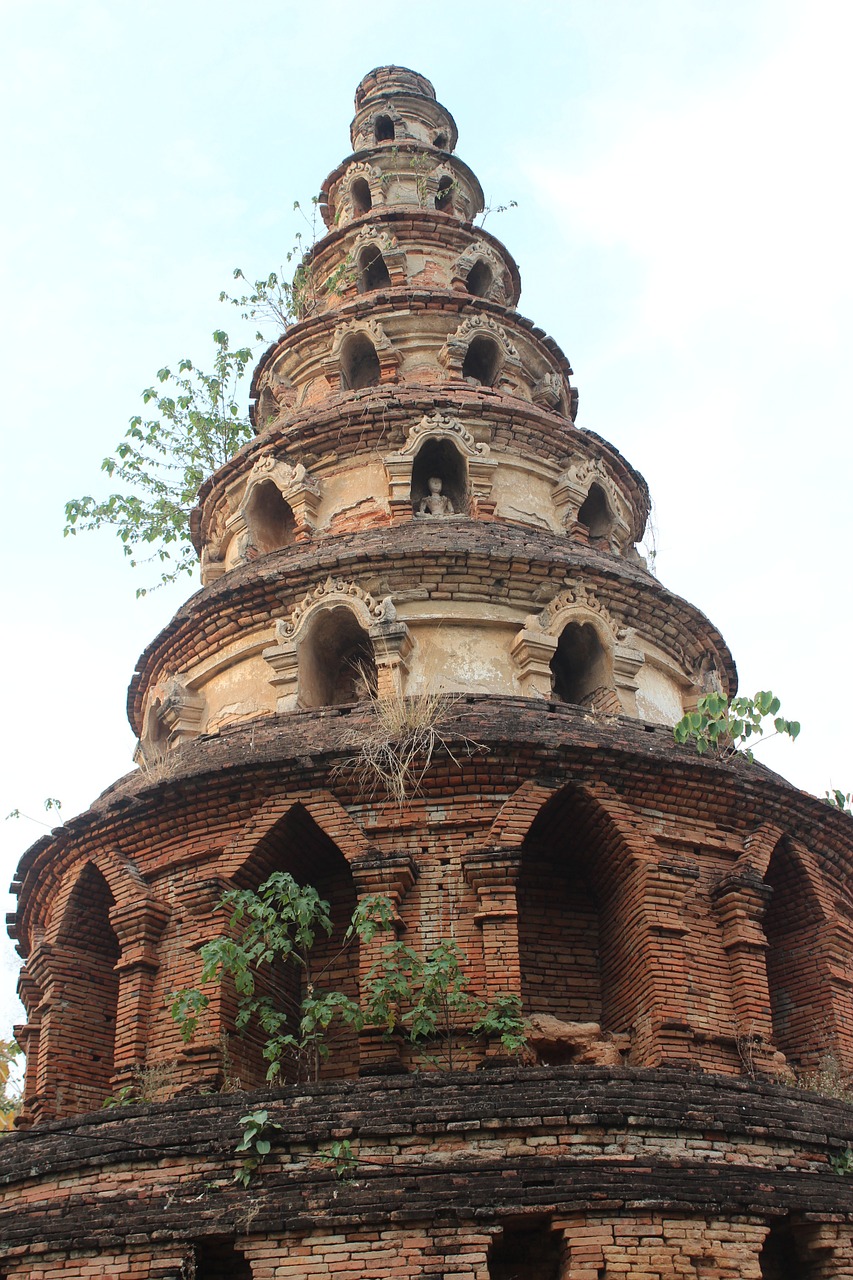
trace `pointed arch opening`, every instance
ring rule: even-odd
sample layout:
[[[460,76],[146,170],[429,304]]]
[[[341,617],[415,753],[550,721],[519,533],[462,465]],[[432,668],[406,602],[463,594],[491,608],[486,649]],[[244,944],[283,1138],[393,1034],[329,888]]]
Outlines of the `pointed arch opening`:
[[[599,1029],[582,1037],[558,1034],[538,1051],[540,1059],[552,1064],[571,1063],[588,1047],[590,1037],[628,1033],[639,1009],[639,949],[631,932],[636,914],[630,906],[634,890],[630,858],[611,819],[601,805],[578,788],[567,787],[551,797],[538,812],[522,844],[517,892],[519,953],[523,1009],[528,1017],[539,1013],[569,1024],[597,1024]]]
[[[350,608],[341,605],[320,610],[313,619],[298,651],[298,675],[299,703],[303,708],[343,705],[363,700],[377,689],[377,674],[374,650],[370,637]]]
[[[359,217],[368,213],[372,207],[372,196],[369,184],[365,178],[359,177],[352,182],[350,193],[354,216]]]
[[[446,175],[439,180],[438,187],[434,202],[436,210],[446,212],[452,211],[453,184],[453,179]]]
[[[570,704],[583,705],[601,690],[607,690],[612,686],[611,665],[609,656],[593,623],[574,621],[567,624],[560,634],[556,650],[550,664],[553,678],[553,695],[561,701]]]
[[[482,259],[478,259],[468,273],[466,281],[467,292],[472,295],[486,298],[489,294],[494,279],[491,267]]]
[[[102,1107],[110,1091],[114,1068],[119,979],[115,968],[120,956],[120,945],[109,919],[115,901],[104,876],[93,863],[87,863],[79,876],[67,904],[56,940],[57,965],[50,1018],[49,1051],[51,1055],[50,1071],[62,1083],[62,1098],[57,1094],[57,1114],[73,1114]]]
[[[250,533],[251,544],[261,556],[293,544],[295,538],[295,517],[292,509],[273,482],[266,480],[254,486],[245,513]]]
[[[364,332],[348,335],[343,345],[341,352],[341,390],[356,390],[378,385],[381,378],[381,367],[375,347],[368,336]]]
[[[578,522],[586,527],[590,538],[607,538],[612,528],[613,522],[613,517],[604,491],[599,484],[592,482],[586,497],[578,512]]]
[[[358,286],[359,292],[368,292],[382,288],[387,288],[391,286],[390,275],[382,253],[377,245],[368,245],[359,253],[358,266]]]
[[[395,137],[395,126],[391,117],[386,114],[377,115],[374,125],[374,135],[376,143],[387,141],[393,141]]]
[[[294,963],[281,962],[261,972],[256,979],[256,993],[270,998],[276,1008],[289,1013],[293,1035],[298,1029],[299,1008],[310,981],[316,991],[341,992],[354,1001],[359,997],[359,956],[357,940],[344,947],[344,938],[358,899],[350,867],[340,848],[302,804],[295,802],[259,842],[235,877],[241,888],[257,889],[276,872],[287,872],[302,886],[313,886],[328,905],[333,930],[328,936],[320,929],[310,952],[310,974]],[[242,1036],[233,1033],[237,1009],[236,994],[230,989],[223,1011],[225,1025],[230,1028],[229,1049],[234,1069],[245,1089],[264,1086],[268,1065],[263,1056],[265,1034],[253,1023]],[[336,1020],[326,1039],[328,1057],[318,1065],[320,1078],[349,1078],[358,1075],[359,1060],[358,1035],[352,1028]],[[309,1057],[294,1053],[283,1065],[285,1081],[311,1078],[313,1065]]]
[[[773,891],[764,919],[764,931],[767,942],[766,961],[774,1042],[794,1067],[817,1068],[823,1056],[834,1048],[830,1038],[833,1021],[829,988],[822,972],[821,951],[822,912],[805,868],[786,839],[773,851],[764,881]]]
[[[424,441],[413,461],[412,470],[411,499],[414,511],[419,513],[421,504],[431,493],[430,481],[437,478],[441,483],[440,493],[451,501],[452,514],[467,514],[470,506],[468,472],[465,460],[451,440],[431,438]]]
[[[472,340],[467,350],[462,368],[463,378],[487,387],[495,386],[499,369],[500,354],[497,342],[483,335],[477,335]]]

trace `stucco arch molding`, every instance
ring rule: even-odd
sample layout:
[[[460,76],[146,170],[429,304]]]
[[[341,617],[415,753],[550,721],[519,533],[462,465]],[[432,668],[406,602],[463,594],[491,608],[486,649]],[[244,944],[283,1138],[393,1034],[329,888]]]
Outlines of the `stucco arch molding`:
[[[295,711],[299,704],[299,648],[309,635],[314,620],[321,611],[343,607],[350,610],[373,644],[377,674],[377,689],[379,696],[401,691],[413,643],[408,626],[397,618],[396,609],[390,596],[378,599],[353,581],[329,576],[324,582],[311,589],[286,617],[277,620],[275,632],[277,643],[263,651],[263,658],[273,670],[270,681],[277,692],[277,712]]]
[[[563,590],[537,615],[528,615],[511,648],[523,696],[546,699],[552,697],[553,677],[551,665],[561,633],[569,623],[589,623],[594,627],[611,661],[614,687],[626,714],[636,715],[637,674],[645,659],[643,652],[636,645],[636,630],[619,625],[594,591],[581,584]]]
[[[630,544],[632,532],[631,515],[625,500],[604,463],[600,459],[577,461],[568,466],[559,478],[555,486],[553,497],[562,525],[569,530],[577,523],[579,512],[587,498],[593,484],[597,484],[604,495],[611,517],[611,526],[607,536],[611,548],[616,552],[622,551]]]
[[[470,491],[476,510],[482,511],[484,504],[490,503],[497,460],[491,457],[488,443],[476,440],[470,431],[454,416],[438,412],[430,415],[425,415],[410,427],[404,445],[397,451],[387,455],[383,459],[389,483],[389,498],[393,511],[396,506],[409,508],[411,504],[412,469],[415,458],[425,442],[429,440],[446,440],[451,442],[465,463]]]

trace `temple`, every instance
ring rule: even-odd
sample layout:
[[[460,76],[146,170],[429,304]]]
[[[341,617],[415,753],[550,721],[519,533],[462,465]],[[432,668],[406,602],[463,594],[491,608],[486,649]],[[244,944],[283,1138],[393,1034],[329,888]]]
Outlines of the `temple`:
[[[485,202],[476,176],[456,154],[457,125],[424,76],[394,65],[370,71],[357,88],[349,154],[320,189],[325,232],[298,272],[299,319],[260,357],[252,384],[253,440],[202,485],[192,523],[203,585],[142,654],[130,685],[127,711],[138,740],[138,769],[25,854],[17,876],[18,910],[10,925],[24,963],[26,1091],[18,1132],[0,1140],[0,1280],[120,1276],[129,1280],[384,1280],[620,1280],[821,1280],[853,1276],[852,1108],[812,1086],[853,1072],[853,822],[761,766],[676,746],[671,728],[708,691],[735,692],[735,662],[715,625],[659,582],[638,550],[650,511],[644,478],[581,418],[571,363],[554,340],[519,312],[520,271],[505,246],[476,222]],[[341,1028],[315,1080],[294,1064],[271,1086],[259,1031],[237,1034],[235,989],[214,984],[196,1034],[185,1043],[170,1010],[173,992],[199,982],[199,949],[228,926],[221,894],[260,885],[281,870],[327,899],[335,931],[315,944],[338,989],[357,1002],[381,955],[383,936],[341,949],[348,920],[369,894],[391,900],[395,934],[421,954],[450,939],[480,1000],[517,996],[527,1025],[520,1054],[456,1017],[453,1071],[380,1025]],[[402,725],[432,714],[440,733],[398,795],[360,766],[359,749],[390,705]],[[247,1186],[236,1180],[241,1116],[264,1108],[271,1148]]]

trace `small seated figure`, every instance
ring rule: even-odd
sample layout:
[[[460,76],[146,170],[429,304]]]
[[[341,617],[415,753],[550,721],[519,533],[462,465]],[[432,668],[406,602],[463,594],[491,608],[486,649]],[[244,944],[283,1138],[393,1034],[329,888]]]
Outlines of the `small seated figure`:
[[[454,514],[454,508],[451,499],[442,494],[442,480],[438,477],[429,477],[428,482],[428,493],[421,501],[416,514],[422,516],[444,516]]]

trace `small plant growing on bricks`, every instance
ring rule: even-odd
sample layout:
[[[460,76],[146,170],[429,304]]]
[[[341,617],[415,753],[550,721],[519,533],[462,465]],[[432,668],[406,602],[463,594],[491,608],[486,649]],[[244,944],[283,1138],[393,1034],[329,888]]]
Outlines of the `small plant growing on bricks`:
[[[339,990],[323,990],[323,980],[343,952],[359,941],[368,942],[393,926],[393,906],[383,895],[367,895],[357,907],[336,953],[316,972],[311,953],[319,933],[333,934],[329,903],[311,886],[301,886],[286,872],[276,872],[255,890],[232,890],[225,893],[220,904],[230,911],[231,935],[215,939],[201,947],[201,985],[232,979],[237,996],[236,1030],[243,1033],[255,1022],[267,1038],[263,1047],[269,1082],[280,1081],[287,1061],[294,1064],[298,1078],[317,1080],[338,1020],[360,1031],[367,1023],[382,1028],[388,1036],[398,1035],[413,1046],[438,1045],[438,1055],[422,1053],[423,1062],[454,1068],[454,1040],[460,1034],[497,1039],[508,1053],[519,1053],[526,1043],[520,999],[511,993],[497,993],[487,1002],[471,992],[462,950],[451,940],[441,940],[424,956],[397,940],[387,943],[367,976],[363,1005]],[[184,988],[172,993],[171,1011],[186,1043],[192,1038],[210,999],[200,988]],[[291,990],[279,982],[270,995],[270,975],[288,963],[300,970],[301,982]]]
[[[725,760],[741,754],[751,763],[754,756],[751,747],[745,745],[752,739],[766,739],[783,734],[795,740],[801,730],[800,722],[785,719],[779,713],[782,702],[770,691],[759,691],[752,697],[740,696],[730,700],[720,693],[710,693],[699,699],[695,711],[689,712],[674,726],[673,732],[676,743],[685,744],[692,741],[699,755],[711,753],[718,759]],[[775,730],[764,738],[766,720],[771,718]]]
[[[526,1044],[520,997],[509,993],[497,993],[490,1002],[485,1002],[471,992],[464,966],[465,955],[454,941],[442,940],[423,957],[399,940],[388,944],[368,975],[366,1013],[369,1022],[386,1027],[389,1035],[399,1030],[413,1046],[437,1045],[436,1054],[422,1053],[423,1061],[452,1070],[454,1066],[454,1045],[460,1029],[470,1028],[471,1035],[499,1039],[507,1053],[518,1054]]]
[[[233,1179],[247,1188],[252,1179],[270,1152],[272,1147],[271,1134],[281,1129],[281,1124],[271,1120],[267,1109],[259,1109],[240,1117],[242,1135],[235,1152],[244,1156]]]
[[[312,886],[301,887],[289,873],[276,872],[255,890],[230,890],[223,895],[220,905],[229,910],[231,935],[214,939],[200,948],[202,985],[232,979],[238,998],[236,1031],[243,1032],[255,1022],[267,1037],[262,1052],[268,1064],[267,1079],[273,1083],[281,1078],[285,1061],[292,1060],[299,1077],[317,1080],[321,1063],[328,1055],[328,1042],[336,1020],[358,1027],[362,1015],[358,1004],[343,992],[322,989],[324,978],[340,955],[358,940],[370,941],[379,930],[391,928],[392,910],[389,900],[377,894],[366,897],[357,907],[337,953],[316,973],[311,954],[319,932],[333,934],[330,906]],[[199,988],[185,988],[173,993],[171,1010],[185,1042],[191,1039],[210,998]],[[270,983],[269,979],[288,962],[301,971],[301,982],[290,991],[281,983]],[[274,994],[265,993],[259,977],[274,987]]]
[[[849,815],[853,815],[853,793],[845,793],[837,788],[833,788],[826,791],[824,799],[827,805]]]

